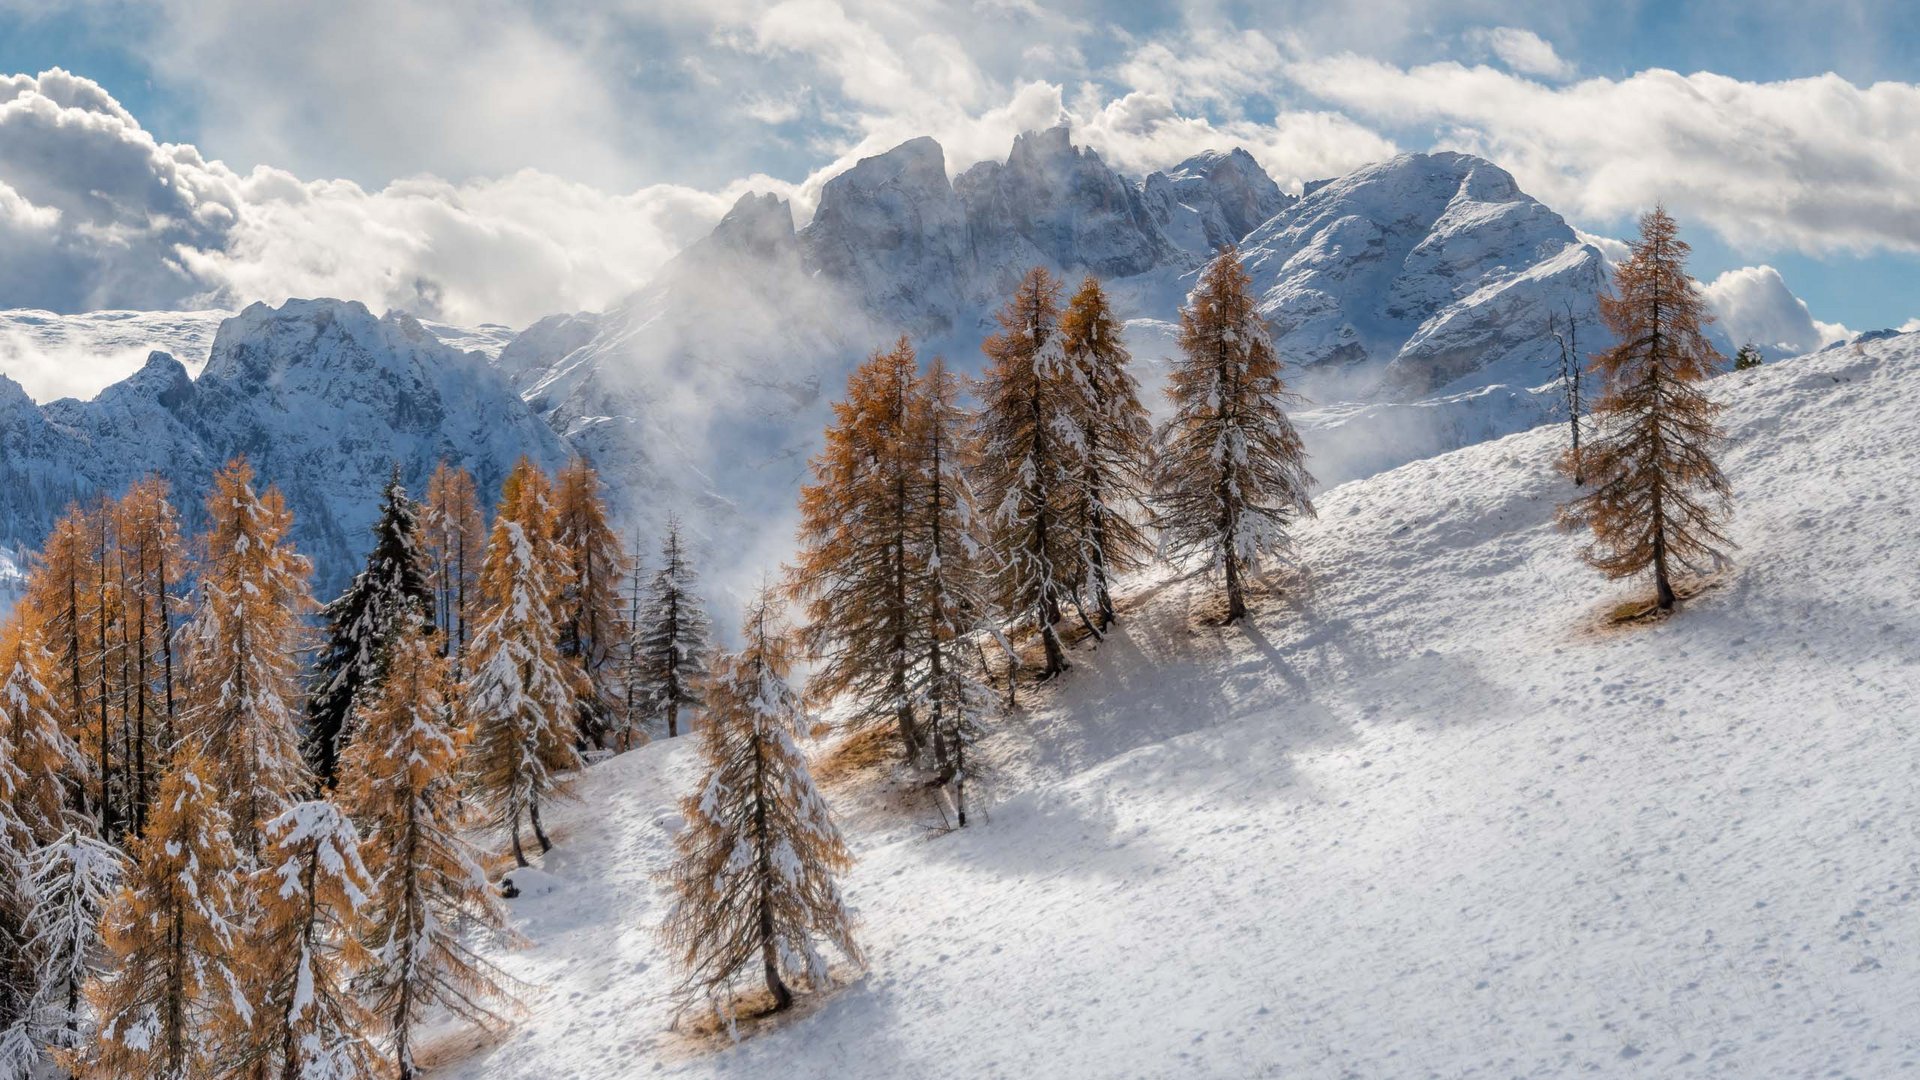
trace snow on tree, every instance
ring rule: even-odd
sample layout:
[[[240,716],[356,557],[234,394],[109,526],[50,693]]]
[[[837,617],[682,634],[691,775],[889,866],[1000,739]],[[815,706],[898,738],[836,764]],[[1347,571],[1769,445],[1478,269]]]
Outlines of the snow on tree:
[[[570,572],[558,602],[560,652],[578,665],[585,676],[584,691],[577,701],[577,723],[583,745],[604,746],[618,698],[616,659],[618,648],[628,635],[618,587],[629,563],[627,555],[608,521],[608,511],[602,499],[598,474],[584,459],[575,459],[561,471],[556,481],[554,530],[556,542],[565,554]]]
[[[684,542],[680,521],[670,518],[662,552],[662,562],[640,600],[630,628],[633,636],[628,653],[627,685],[630,715],[637,709],[644,716],[661,718],[668,737],[677,737],[682,709],[703,707],[702,688],[706,681],[711,631],[704,600],[697,593],[698,577]]]
[[[244,1026],[253,1011],[233,966],[240,929],[229,920],[241,905],[243,887],[227,803],[232,795],[216,781],[217,765],[200,751],[196,741],[182,748],[161,783],[146,832],[132,842],[132,866],[101,920],[107,955],[102,974],[87,984],[86,995],[99,1024],[93,1038],[68,1057],[73,1071],[84,1080],[120,1080],[133,1077],[179,1080],[216,1074],[222,1032]]]
[[[473,851],[451,819],[454,773],[460,750],[447,724],[450,707],[450,664],[428,635],[410,634],[396,641],[379,695],[364,706],[357,722],[359,732],[343,758],[342,804],[360,824],[362,857],[375,882],[361,935],[371,959],[360,979],[369,1007],[384,1025],[389,1053],[401,1080],[413,1080],[418,1033],[436,1007],[475,1025],[496,1029],[502,1020],[488,1002],[505,999],[505,976],[466,944],[463,927],[477,926],[504,931],[506,915]]]
[[[1764,356],[1754,343],[1749,342],[1743,344],[1737,349],[1733,362],[1733,370],[1738,371],[1745,371],[1760,367],[1764,364]]]
[[[1128,368],[1131,358],[1123,343],[1121,327],[1099,282],[1089,274],[1071,299],[1059,326],[1064,352],[1078,385],[1078,414],[1074,417],[1080,432],[1079,475],[1074,497],[1074,534],[1080,543],[1083,582],[1100,631],[1104,631],[1116,617],[1110,588],[1112,575],[1142,567],[1153,548],[1135,513],[1150,485],[1148,471],[1152,434],[1151,421],[1138,396],[1138,384]]]
[[[359,938],[361,915],[375,886],[360,857],[360,836],[351,821],[329,800],[296,803],[264,826],[261,866],[252,875],[251,894],[258,912],[245,945],[243,975],[253,1002],[250,1022],[229,1032],[230,1047],[223,1066],[232,1072],[279,1076],[285,1080],[351,1080],[383,1073],[382,1057],[373,1041],[377,1024],[352,987],[370,957]]]
[[[31,603],[21,604],[0,629],[0,737],[9,745],[8,766],[18,774],[10,802],[17,821],[22,824],[31,845],[49,843],[68,829],[65,809],[87,765],[78,747],[66,736],[59,719],[60,703],[51,690],[53,661],[41,642],[41,614]]]
[[[475,732],[466,761],[470,792],[488,812],[496,825],[510,834],[517,863],[528,866],[520,839],[521,820],[528,819],[544,852],[552,847],[540,821],[540,804],[565,794],[569,784],[565,774],[581,765],[573,743],[575,707],[584,681],[577,668],[559,653],[555,607],[564,582],[565,562],[551,531],[552,517],[547,481],[535,465],[523,458],[507,478],[480,576],[484,603],[470,652],[471,673],[460,695],[460,708]]]
[[[122,588],[118,589],[123,697],[121,711],[128,758],[130,828],[136,832],[143,828],[156,776],[178,736],[178,700],[173,640],[176,615],[185,611],[186,601],[181,585],[187,569],[179,516],[169,500],[167,482],[156,476],[135,483],[115,507]]]
[[[397,466],[383,491],[380,514],[372,530],[375,540],[365,567],[323,612],[327,625],[325,643],[315,662],[303,746],[305,761],[325,790],[337,785],[339,757],[351,735],[351,721],[360,705],[377,692],[393,642],[400,636],[415,634],[432,625],[435,598],[429,562],[421,548],[417,506],[406,495]]]
[[[1083,549],[1072,527],[1075,500],[1083,473],[1081,432],[1075,418],[1081,414],[1081,388],[1059,332],[1061,284],[1042,267],[1029,271],[997,318],[1002,329],[981,344],[989,364],[976,389],[982,405],[978,420],[975,488],[998,566],[995,598],[1002,611],[1039,632],[1045,651],[1044,676],[1054,676],[1069,667],[1056,626],[1064,604],[1073,594]]]
[[[1285,555],[1291,548],[1290,527],[1297,517],[1313,515],[1304,446],[1284,407],[1293,399],[1282,378],[1280,362],[1250,290],[1250,279],[1236,251],[1227,249],[1210,264],[1181,314],[1180,357],[1173,363],[1167,392],[1174,411],[1156,434],[1158,473],[1153,497],[1166,551],[1175,558],[1202,557],[1205,567],[1224,571],[1229,623],[1246,615],[1245,579],[1271,557]]]
[[[1585,408],[1582,390],[1583,364],[1580,359],[1577,338],[1577,323],[1569,300],[1564,330],[1556,314],[1550,314],[1548,332],[1555,340],[1558,348],[1558,363],[1556,375],[1561,384],[1563,403],[1569,418],[1569,447],[1562,463],[1563,470],[1569,472],[1577,487],[1585,484],[1581,442]]]
[[[41,974],[33,946],[31,914],[34,897],[29,859],[32,841],[27,824],[19,817],[17,806],[27,779],[16,763],[14,748],[5,730],[0,729],[0,1080],[27,1080],[39,1060],[39,1051],[33,1035],[35,1005],[38,997]]]
[[[811,776],[797,738],[806,718],[805,708],[786,680],[792,651],[773,610],[773,597],[763,592],[747,610],[741,652],[724,659],[710,689],[700,745],[707,772],[698,792],[682,802],[687,825],[676,837],[676,858],[666,876],[676,895],[661,932],[686,971],[678,992],[686,1003],[704,997],[724,1012],[738,978],[757,966],[777,1012],[792,1004],[789,980],[819,988],[830,974],[819,944],[829,943],[852,963],[865,963],[852,936],[852,919],[834,878],[851,865],[851,857]]]
[[[910,518],[918,485],[912,428],[918,364],[912,346],[903,336],[892,350],[876,352],[850,375],[845,400],[836,403],[822,451],[811,460],[813,480],[800,494],[799,550],[788,580],[788,594],[803,602],[807,620],[800,640],[816,663],[808,690],[822,700],[844,697],[851,705],[849,723],[860,726],[892,723],[908,762],[917,761],[926,747],[914,715],[908,676],[920,655],[915,651],[916,621],[909,547]]]
[[[1588,527],[1594,535],[1584,559],[1615,580],[1653,571],[1658,610],[1669,611],[1677,600],[1671,581],[1673,562],[1698,572],[1721,560],[1732,542],[1721,531],[1731,510],[1731,488],[1713,458],[1724,437],[1715,421],[1720,409],[1699,385],[1723,366],[1724,359],[1706,339],[1702,329],[1713,321],[1684,265],[1691,247],[1678,238],[1677,224],[1661,207],[1640,218],[1641,235],[1615,273],[1612,294],[1600,297],[1601,314],[1619,344],[1593,358],[1591,368],[1604,387],[1593,411],[1601,431],[1584,456],[1592,491],[1560,508],[1563,523]]]
[[[920,654],[911,685],[914,706],[924,718],[938,780],[951,793],[959,827],[967,824],[967,783],[975,771],[973,748],[981,732],[981,717],[993,708],[992,694],[975,673],[979,654],[972,641],[984,627],[991,609],[982,592],[985,582],[975,530],[972,495],[965,476],[963,444],[967,415],[958,405],[959,383],[937,357],[917,383],[911,445],[918,464],[909,533],[914,608],[923,622],[914,638]]]
[[[488,537],[485,518],[471,472],[441,461],[429,481],[423,520],[427,549],[432,561],[437,617],[443,644],[454,661],[454,677],[457,682],[462,676],[472,620],[479,603],[479,573]]]
[[[208,528],[201,541],[205,554],[197,609],[186,631],[191,675],[184,715],[185,729],[209,756],[207,781],[220,789],[233,809],[235,840],[249,859],[259,854],[262,828],[311,787],[312,779],[299,754],[297,720],[301,710],[299,654],[306,635],[301,619],[315,607],[307,587],[309,566],[287,539],[292,519],[277,488],[255,494],[251,466],[238,458],[217,473],[206,501]]]
[[[98,577],[93,539],[96,529],[88,514],[75,503],[54,525],[28,578],[24,606],[39,612],[44,643],[54,657],[48,687],[59,704],[58,713],[66,736],[84,752],[79,776],[81,805],[105,828],[109,816],[108,765],[102,758],[111,744],[100,737],[91,707],[94,672],[100,665],[97,627],[103,622],[93,586]]]
[[[83,1023],[82,992],[100,957],[102,919],[125,873],[127,864],[118,849],[72,826],[66,832],[35,851],[31,861],[34,905],[27,925],[31,928],[33,951],[41,972],[35,1010],[40,1028],[38,1039],[45,1045],[69,1049],[79,1046]]]

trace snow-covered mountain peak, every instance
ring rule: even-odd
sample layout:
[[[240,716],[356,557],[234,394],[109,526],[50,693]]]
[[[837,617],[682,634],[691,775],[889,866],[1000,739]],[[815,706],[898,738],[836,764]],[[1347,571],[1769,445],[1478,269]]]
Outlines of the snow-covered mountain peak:
[[[1598,251],[1581,243],[1563,218],[1520,190],[1509,173],[1484,159],[1461,153],[1406,154],[1362,169],[1317,188],[1248,235],[1242,249],[1266,314],[1286,355],[1297,364],[1348,369],[1350,393],[1372,387],[1402,398],[1473,382],[1516,381],[1526,386],[1544,380],[1543,342],[1549,313],[1571,314],[1588,326],[1592,345],[1602,340],[1594,309],[1604,267]]]
[[[1196,238],[1205,246],[1198,249],[1206,255],[1227,244],[1235,244],[1293,202],[1244,148],[1235,148],[1228,152],[1206,151],[1189,158],[1164,173],[1150,175],[1142,186],[1149,191],[1162,183],[1176,202],[1192,211],[1201,230]],[[1194,251],[1194,237],[1175,236],[1177,244]],[[1172,231],[1180,229],[1171,215],[1162,223]]]
[[[96,400],[110,405],[133,401],[154,402],[171,411],[177,412],[187,407],[195,396],[195,383],[186,366],[168,352],[156,350],[150,353],[142,367],[129,377],[105,389]]]
[[[788,201],[770,193],[749,193],[740,197],[707,238],[690,248],[687,254],[711,255],[722,252],[762,259],[782,259],[791,257],[798,251],[791,207]]]
[[[943,150],[933,139],[921,136],[859,163],[825,183],[815,215],[800,237],[807,266],[861,298],[865,307],[904,327],[922,330],[944,326],[968,301],[971,275],[966,209],[947,177]]]

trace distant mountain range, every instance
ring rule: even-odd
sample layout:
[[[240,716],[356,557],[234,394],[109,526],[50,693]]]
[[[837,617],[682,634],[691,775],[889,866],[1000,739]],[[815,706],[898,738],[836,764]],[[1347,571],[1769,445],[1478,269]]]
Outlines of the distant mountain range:
[[[1205,262],[1223,245],[1238,245],[1298,387],[1317,403],[1301,414],[1319,478],[1334,483],[1551,419],[1558,397],[1537,391],[1556,352],[1546,333],[1549,313],[1578,320],[1583,348],[1605,345],[1594,302],[1606,270],[1603,255],[1490,161],[1457,153],[1407,154],[1287,195],[1244,150],[1199,155],[1167,171],[1129,179],[1058,128],[1019,136],[1006,160],[980,163],[949,179],[941,146],[915,138],[826,182],[811,222],[796,231],[790,206],[773,195],[745,195],[710,235],[681,253],[648,285],[608,312],[555,315],[511,336],[498,326],[463,332],[333,299],[253,306],[217,326],[203,313],[0,314],[0,332],[44,334],[124,352],[143,338],[164,351],[93,400],[38,404],[0,375],[0,547],[36,547],[67,500],[119,489],[149,469],[168,477],[191,515],[216,464],[242,451],[287,492],[325,592],[338,588],[358,565],[380,481],[395,460],[416,490],[441,457],[466,463],[491,488],[520,453],[550,464],[580,453],[598,464],[626,527],[650,537],[670,512],[689,516],[723,585],[743,584],[787,555],[794,493],[848,369],[902,332],[966,370],[978,368],[978,343],[1009,286],[1032,264],[1108,280],[1148,383],[1171,350],[1178,307]]]

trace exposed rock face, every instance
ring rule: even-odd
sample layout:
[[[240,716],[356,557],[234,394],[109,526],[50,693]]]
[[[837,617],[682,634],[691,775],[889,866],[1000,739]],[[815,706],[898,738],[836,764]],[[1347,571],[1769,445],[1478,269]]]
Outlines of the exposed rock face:
[[[863,161],[825,184],[815,216],[799,238],[807,265],[864,300],[870,310],[885,313],[904,328],[924,330],[943,326],[972,299],[974,273],[966,208],[947,178],[942,149],[934,140],[922,137]]]
[[[1296,200],[1285,194],[1245,150],[1237,148],[1227,153],[1206,152],[1189,159],[1167,172],[1150,174],[1142,183],[1143,196],[1160,228],[1181,249],[1206,256],[1228,245],[1237,245],[1243,238]]]

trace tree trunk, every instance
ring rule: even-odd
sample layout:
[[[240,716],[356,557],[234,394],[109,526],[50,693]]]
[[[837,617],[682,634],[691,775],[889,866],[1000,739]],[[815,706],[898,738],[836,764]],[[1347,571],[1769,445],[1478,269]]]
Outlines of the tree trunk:
[[[529,867],[530,863],[525,854],[522,844],[519,817],[515,813],[511,826],[512,850],[518,867]]]
[[[1244,617],[1247,611],[1237,555],[1230,553],[1225,560],[1226,584],[1228,599],[1228,610],[1226,622],[1230,624]]]
[[[533,832],[540,845],[542,853],[550,851],[553,845],[544,831],[540,816],[537,794],[529,802],[529,816]]]
[[[1066,671],[1070,666],[1066,660],[1061,642],[1052,622],[1042,623],[1042,637],[1045,650],[1046,662],[1043,678],[1050,678]]]

